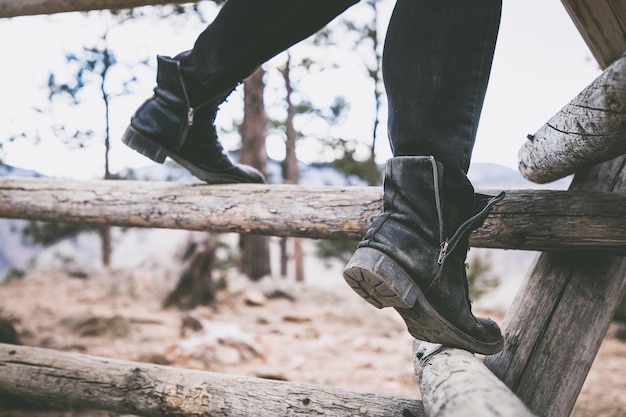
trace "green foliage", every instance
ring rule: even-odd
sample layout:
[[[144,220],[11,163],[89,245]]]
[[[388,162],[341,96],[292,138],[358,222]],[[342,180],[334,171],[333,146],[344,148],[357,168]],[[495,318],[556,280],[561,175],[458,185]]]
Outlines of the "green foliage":
[[[51,222],[30,221],[23,230],[22,233],[23,238],[26,243],[36,244],[44,246],[50,246],[64,239],[74,237],[81,233],[86,232],[99,231],[99,226],[80,224],[74,224]]]
[[[216,247],[215,258],[213,264],[213,269],[220,271],[227,271],[233,267],[237,266],[237,254],[233,250],[228,243],[223,241],[219,239],[220,235],[218,233],[216,241]]]
[[[470,294],[470,299],[477,299],[489,291],[497,287],[499,280],[492,272],[492,267],[488,255],[474,255],[471,260],[467,272]],[[316,250],[318,257],[324,260],[335,259],[347,263],[357,247],[357,242],[353,241],[339,240],[319,240],[316,244]],[[624,319],[626,322],[626,304],[624,307]]]
[[[0,280],[1,282],[6,283],[12,282],[14,281],[18,281],[24,278],[25,274],[25,271],[21,269],[13,267],[11,267],[6,273],[3,280]]]
[[[348,240],[320,240],[316,242],[316,251],[318,256],[322,259],[336,259],[347,263],[357,247],[357,242]]]
[[[332,166],[347,176],[355,175],[364,180],[370,185],[380,185],[382,181],[382,172],[373,159],[369,158],[364,161],[357,161],[354,156],[356,150],[352,149],[344,149],[343,156],[333,161]]]
[[[477,299],[498,285],[499,279],[491,273],[492,266],[488,255],[483,255],[475,254],[471,258],[467,272],[467,277],[469,284],[470,298]]]

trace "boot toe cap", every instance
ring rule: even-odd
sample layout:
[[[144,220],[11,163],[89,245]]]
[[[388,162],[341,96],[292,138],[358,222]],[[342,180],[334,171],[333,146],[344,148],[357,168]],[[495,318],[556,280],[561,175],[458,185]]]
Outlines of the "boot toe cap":
[[[504,340],[500,327],[492,319],[480,317],[476,318],[477,324],[477,338],[481,340],[484,344],[492,345],[495,352],[502,350]]]

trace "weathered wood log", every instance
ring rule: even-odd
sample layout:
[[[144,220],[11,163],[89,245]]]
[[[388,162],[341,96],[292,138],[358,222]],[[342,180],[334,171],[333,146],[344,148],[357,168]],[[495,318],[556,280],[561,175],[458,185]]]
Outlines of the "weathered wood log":
[[[463,350],[442,347],[441,345],[418,341],[414,342],[414,364],[420,387],[425,414],[430,417],[464,417],[469,416],[492,417],[532,417],[533,415],[518,397],[501,381],[474,355]]]
[[[77,11],[84,11],[110,9],[115,10],[151,5],[173,4],[194,2],[199,0],[0,0],[0,18],[31,15],[48,14]]]
[[[519,169],[523,176],[536,183],[547,183],[619,156],[626,153],[626,55],[620,58],[607,69],[591,84],[535,133],[519,150]]]
[[[573,254],[561,253],[543,253],[527,276],[505,318],[503,328],[505,347],[501,353],[486,358],[485,364],[517,394],[533,412],[541,416],[560,417],[569,416],[621,298],[626,288],[626,257],[611,256],[592,251]],[[599,190],[607,192],[626,192],[626,155],[602,164],[583,174],[576,175],[571,190]]]
[[[397,397],[346,391],[317,386],[192,370],[68,353],[45,349],[0,344],[0,393],[10,395],[44,404],[102,410],[144,416],[211,416],[218,417],[265,416],[301,416],[324,415],[338,416],[423,417],[422,401]]]
[[[0,217],[60,222],[103,224],[130,227],[172,228],[225,233],[229,232],[331,239],[359,240],[382,209],[381,187],[308,187],[293,185],[271,185],[241,184],[222,186],[180,184],[168,182],[121,181],[72,181],[24,178],[1,178],[0,183]],[[577,250],[589,248],[626,254],[626,193],[521,190],[508,192],[504,201],[495,207],[483,226],[471,235],[471,244],[475,247],[533,250]]]
[[[590,49],[598,63],[605,68],[626,51],[626,3],[621,0],[561,0]]]

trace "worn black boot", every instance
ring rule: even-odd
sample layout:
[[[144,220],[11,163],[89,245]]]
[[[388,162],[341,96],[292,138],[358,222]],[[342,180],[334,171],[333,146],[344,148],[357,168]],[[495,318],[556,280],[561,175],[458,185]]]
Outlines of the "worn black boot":
[[[496,197],[478,194],[463,207],[458,204],[448,207],[442,197],[443,165],[431,157],[394,157],[387,162],[384,186],[384,212],[373,222],[344,271],[344,278],[351,287],[369,303],[379,308],[394,307],[404,319],[411,335],[418,339],[484,354],[495,354],[503,348],[503,338],[497,324],[488,319],[474,317],[471,310],[465,266],[469,234],[482,224],[494,204],[504,198],[503,192]]]
[[[209,97],[203,97],[201,86],[195,86],[182,78],[179,60],[158,56],[157,85],[153,96],[144,102],[131,119],[130,124],[121,139],[125,144],[156,162],[163,163],[167,156],[179,163],[200,179],[209,183],[264,183],[264,177],[259,171],[250,166],[233,163],[224,151],[219,141],[213,124],[218,107],[233,89],[229,89]]]
[[[157,87],[154,96],[145,102],[137,111],[123,137],[123,141],[132,148],[158,162],[162,162],[169,156],[184,166],[201,179],[210,183],[253,182],[264,182],[262,174],[250,166],[233,164],[224,153],[217,137],[213,124],[217,108],[233,89],[267,60],[314,33],[359,0],[230,0],[225,2],[215,20],[200,34],[191,50],[182,53],[173,58],[158,57]]]

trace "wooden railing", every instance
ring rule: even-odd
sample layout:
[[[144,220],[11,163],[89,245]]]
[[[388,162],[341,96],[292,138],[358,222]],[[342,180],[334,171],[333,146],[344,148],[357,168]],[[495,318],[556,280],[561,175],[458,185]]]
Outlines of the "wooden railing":
[[[359,240],[382,209],[382,189],[378,187],[309,187],[294,185],[262,185],[240,184],[220,186],[178,184],[169,182],[119,181],[73,181],[48,179],[0,178],[0,217],[62,222],[104,224],[131,227],[169,228],[219,232],[245,233],[330,239]],[[558,250],[599,250],[626,255],[626,194],[609,192],[510,190],[503,202],[497,205],[482,227],[470,235],[471,244],[476,247],[545,251]]]
[[[155,5],[185,3],[190,3],[198,1],[180,0],[0,0],[0,18],[34,15],[62,13],[62,12],[85,11],[108,9],[121,9],[138,7],[148,5]],[[220,3],[224,1],[216,1]]]

